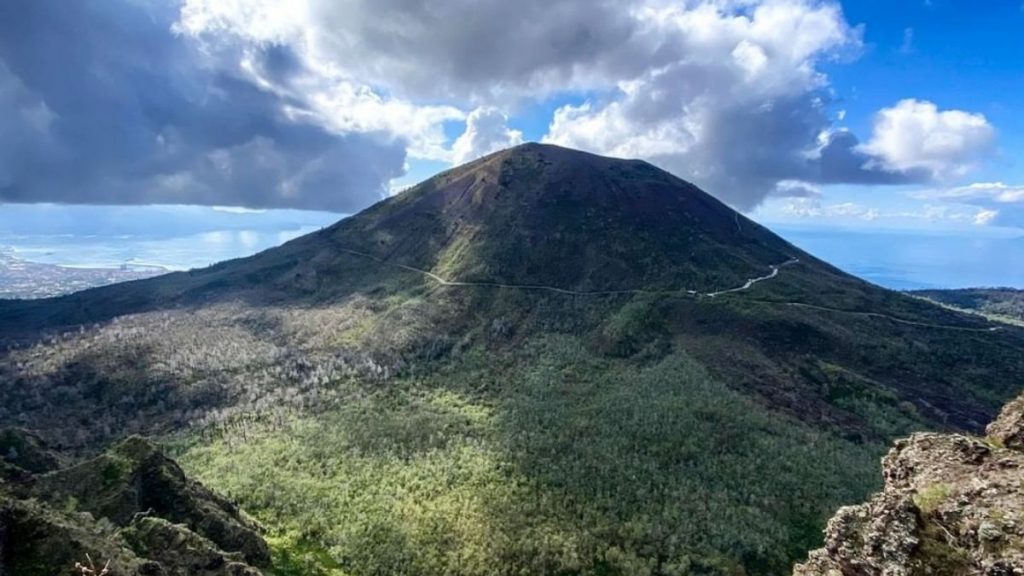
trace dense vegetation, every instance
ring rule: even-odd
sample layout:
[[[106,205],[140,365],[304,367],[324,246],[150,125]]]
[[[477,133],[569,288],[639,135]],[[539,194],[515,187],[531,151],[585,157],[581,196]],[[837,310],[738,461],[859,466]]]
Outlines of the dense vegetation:
[[[855,501],[878,484],[872,469],[882,451],[880,445],[850,443],[787,419],[781,419],[717,382],[682,352],[641,366],[611,362],[588,353],[574,338],[556,337],[536,341],[518,353],[533,361],[493,365],[493,358],[482,358],[455,373],[444,371],[421,380],[401,381],[318,417],[256,422],[206,442],[186,444],[181,459],[187,468],[235,498],[266,523],[276,526],[288,547],[313,541],[327,550],[337,565],[354,574],[470,574],[575,573],[675,574],[741,571],[744,564],[755,573],[783,573],[794,558],[819,541],[821,524],[838,503]],[[488,381],[500,389],[480,390]]]
[[[1008,288],[981,288],[977,289],[943,290],[926,290],[913,292],[914,294],[950,306],[965,310],[972,311],[998,318],[1024,322],[1024,291]]]
[[[865,284],[801,252],[696,189],[643,163],[619,162],[549,148],[527,147],[449,172],[334,227],[249,259],[48,301],[0,303],[0,338],[11,346],[0,358],[0,423],[29,426],[70,451],[89,454],[129,433],[153,434],[169,442],[187,469],[236,499],[267,525],[279,573],[436,574],[586,573],[591,574],[781,573],[819,542],[824,521],[838,504],[859,501],[878,485],[876,460],[890,439],[921,429],[978,430],[1024,382],[1024,332]],[[736,287],[790,258],[800,259],[769,280],[716,298],[699,294]],[[448,286],[429,274],[482,284]]]

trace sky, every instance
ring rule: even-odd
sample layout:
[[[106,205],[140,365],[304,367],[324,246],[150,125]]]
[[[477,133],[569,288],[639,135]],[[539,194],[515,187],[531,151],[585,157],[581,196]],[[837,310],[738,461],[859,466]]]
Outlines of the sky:
[[[154,206],[186,214],[196,206],[350,214],[442,170],[523,141],[548,142],[614,156],[644,159],[698,185],[730,205],[771,227],[872,233],[896,230],[974,238],[1024,237],[1024,73],[1024,5],[1015,0],[517,0],[7,0],[0,4],[0,235],[19,222],[46,217],[76,227],[85,221],[123,218],[117,206]]]

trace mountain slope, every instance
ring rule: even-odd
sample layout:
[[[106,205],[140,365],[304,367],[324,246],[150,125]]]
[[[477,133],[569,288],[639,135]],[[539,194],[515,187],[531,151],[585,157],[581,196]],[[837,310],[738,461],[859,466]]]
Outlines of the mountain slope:
[[[326,229],[248,259],[45,301],[0,303],[0,335],[15,346],[0,359],[0,421],[36,428],[55,442],[86,454],[130,432],[163,435],[202,481],[232,495],[273,529],[279,557],[299,555],[353,573],[783,573],[819,540],[826,518],[838,504],[862,499],[878,485],[874,464],[890,439],[919,429],[978,430],[1024,382],[1024,332],[870,285],[807,255],[688,184],[643,162],[608,159],[549,146],[525,145],[456,168]]]

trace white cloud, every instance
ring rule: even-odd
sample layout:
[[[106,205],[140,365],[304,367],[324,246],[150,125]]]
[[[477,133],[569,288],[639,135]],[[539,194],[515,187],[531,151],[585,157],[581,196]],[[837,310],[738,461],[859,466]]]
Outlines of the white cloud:
[[[773,191],[778,180],[816,180],[808,155],[816,148],[818,135],[829,126],[827,80],[817,64],[860,50],[860,31],[847,25],[838,2],[814,0],[702,1],[681,3],[664,0],[521,0],[453,0],[433,3],[420,0],[384,3],[357,0],[341,3],[318,0],[185,0],[178,28],[183,33],[215,44],[227,34],[256,45],[281,44],[293,50],[309,74],[283,82],[264,75],[256,83],[268,87],[289,86],[288,95],[300,104],[289,113],[343,131],[380,129],[407,139],[411,157],[456,160],[472,157],[481,148],[463,139],[458,150],[445,148],[443,123],[469,119],[460,110],[510,106],[524,99],[539,101],[571,89],[609,95],[580,106],[567,106],[555,111],[547,141],[607,154],[646,158],[704,186],[739,207],[750,208]],[[497,134],[497,141],[513,142],[509,134]]]
[[[924,205],[917,209],[905,210],[886,210],[852,202],[826,204],[817,198],[794,198],[787,201],[781,208],[782,213],[799,218],[808,219],[836,219],[869,221],[891,220],[966,223],[982,226],[991,224],[999,216],[999,212],[992,210],[963,208],[944,205]]]
[[[356,132],[363,133],[384,132],[404,138],[408,143],[408,152],[411,157],[431,160],[450,161],[452,157],[443,128],[445,122],[465,120],[466,115],[456,107],[441,105],[416,105],[409,102],[381,97],[368,88],[338,79],[311,76],[296,85],[296,94],[304,94],[310,110],[321,123],[341,133]]]
[[[864,152],[878,158],[887,169],[903,171],[914,170],[927,170],[935,179],[945,179],[965,175],[993,148],[996,131],[983,115],[957,110],[941,110],[932,102],[908,99],[901,101],[892,107],[881,110],[876,117],[872,137],[862,148]]]
[[[455,106],[442,104],[417,104],[404,99],[383,95],[361,80],[354,78],[337,64],[310,47],[318,28],[313,22],[315,5],[303,2],[285,3],[269,0],[256,0],[252,2],[190,0],[183,5],[180,17],[174,28],[178,34],[199,42],[210,59],[227,60],[236,56],[237,44],[241,43],[242,51],[237,64],[239,72],[262,90],[273,93],[284,101],[281,112],[293,121],[317,125],[337,133],[384,134],[403,139],[407,144],[408,154],[414,158],[449,161],[452,157],[444,130],[445,122],[464,121],[467,115]],[[284,63],[266,57],[268,43],[286,51]],[[275,65],[288,67],[286,74],[274,69]]]
[[[999,204],[1024,204],[1024,186],[1011,186],[1001,182],[989,182],[987,183],[975,183],[965,186],[942,189],[931,190],[915,193],[914,197],[920,199],[954,200],[968,202],[975,202],[984,201]]]
[[[522,132],[510,129],[508,125],[508,117],[497,108],[489,107],[480,107],[470,113],[466,121],[466,128],[464,132],[455,142],[453,146],[453,162],[458,165],[478,158],[490,153],[523,143],[523,136]]]
[[[779,197],[808,198],[819,198],[823,195],[821,188],[813,184],[807,182],[796,180],[783,180],[777,183],[772,196]]]
[[[974,222],[976,225],[983,226],[991,224],[999,215],[999,210],[981,210],[974,216]]]
[[[877,219],[882,215],[878,209],[863,206],[852,202],[824,205],[820,200],[812,198],[800,198],[789,201],[783,208],[783,212],[801,218],[845,218],[872,221]]]

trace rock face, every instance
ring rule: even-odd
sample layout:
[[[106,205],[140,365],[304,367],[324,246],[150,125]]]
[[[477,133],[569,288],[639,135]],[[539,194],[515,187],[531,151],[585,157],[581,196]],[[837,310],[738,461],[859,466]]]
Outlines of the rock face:
[[[109,560],[112,574],[257,576],[271,563],[268,547],[254,524],[242,516],[234,505],[186,477],[183,471],[152,444],[142,438],[130,438],[104,454],[71,467],[56,469],[60,460],[46,450],[41,440],[22,430],[0,430],[1,442],[16,447],[0,459],[0,576],[74,574],[75,563],[92,558],[99,567]]]
[[[929,574],[1010,576],[1024,574],[1024,433],[1024,396],[1009,404],[987,430],[989,436],[985,439],[958,435],[919,434],[898,442],[882,462],[886,488],[868,503],[840,509],[827,526],[825,548],[812,552],[807,562],[795,568],[794,575],[852,576],[856,575],[905,576]]]
[[[1005,447],[1017,450],[1024,450],[1024,395],[1006,406],[996,421],[989,425],[986,431],[990,438]]]

